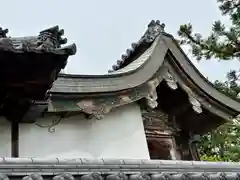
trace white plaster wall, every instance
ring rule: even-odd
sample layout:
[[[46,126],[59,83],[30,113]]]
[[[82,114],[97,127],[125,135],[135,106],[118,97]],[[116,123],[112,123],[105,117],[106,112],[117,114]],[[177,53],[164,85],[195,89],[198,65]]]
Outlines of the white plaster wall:
[[[4,118],[2,116],[0,119],[0,157],[11,157],[11,123]]]
[[[34,124],[20,124],[19,151],[19,157],[37,157],[48,158],[53,157],[74,158],[78,157],[87,158],[123,158],[127,159],[129,158],[150,159],[146,139],[140,110],[138,105],[132,104],[117,108],[101,120],[92,119],[90,120],[85,119],[84,116],[80,115],[64,119],[55,127],[56,131],[53,133],[49,133],[47,129],[39,127]],[[54,119],[59,117],[52,117],[50,118],[40,119],[36,122],[43,124],[49,124]]]

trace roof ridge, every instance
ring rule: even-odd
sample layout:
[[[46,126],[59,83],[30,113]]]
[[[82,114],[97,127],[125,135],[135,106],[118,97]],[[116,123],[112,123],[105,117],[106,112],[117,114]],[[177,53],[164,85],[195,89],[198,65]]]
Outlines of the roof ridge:
[[[160,22],[159,20],[152,20],[147,26],[147,28],[143,35],[138,42],[134,43],[131,44],[131,48],[129,48],[127,49],[125,54],[122,54],[121,59],[116,61],[116,64],[112,66],[112,69],[108,71],[110,73],[118,70],[121,69],[129,64],[138,58],[154,41],[160,34],[164,32],[165,24]],[[141,49],[140,52],[142,53],[136,53],[140,51],[138,50]]]

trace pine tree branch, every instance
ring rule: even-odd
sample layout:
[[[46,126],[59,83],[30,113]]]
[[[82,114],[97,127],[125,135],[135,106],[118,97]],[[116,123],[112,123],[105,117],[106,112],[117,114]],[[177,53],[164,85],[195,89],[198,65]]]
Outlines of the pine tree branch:
[[[221,10],[223,15],[230,14],[228,13],[233,13],[234,11],[235,10],[240,7],[240,1],[238,0],[239,1],[233,0],[218,0],[218,2],[222,3],[219,5],[219,9]]]
[[[227,59],[230,57],[234,57],[234,53],[239,52],[240,50],[240,42],[232,37],[227,33],[226,32],[222,33],[222,37],[223,35],[229,39],[232,43],[221,43],[217,42],[217,40],[214,36],[214,34],[213,34],[206,39],[197,39],[186,30],[182,29],[181,31],[181,28],[179,33],[182,38],[182,44],[188,44],[192,46],[192,50],[194,55],[196,55],[200,60],[204,55],[208,59],[215,55],[216,58],[220,58]],[[234,42],[234,46],[233,47],[233,42]],[[194,51],[195,49],[195,53]]]

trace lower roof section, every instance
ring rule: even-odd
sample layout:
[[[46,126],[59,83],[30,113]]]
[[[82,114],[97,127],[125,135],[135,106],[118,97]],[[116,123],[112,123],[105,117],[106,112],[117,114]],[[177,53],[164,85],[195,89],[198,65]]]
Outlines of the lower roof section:
[[[164,43],[159,36],[148,49],[132,63],[127,66],[119,72],[115,72],[103,75],[61,75],[55,82],[50,92],[54,94],[56,93],[73,94],[73,93],[78,94],[89,93],[87,94],[94,93],[100,93],[113,92],[127,89],[137,87],[151,79],[154,73],[156,73],[163,61],[168,48],[160,45]]]

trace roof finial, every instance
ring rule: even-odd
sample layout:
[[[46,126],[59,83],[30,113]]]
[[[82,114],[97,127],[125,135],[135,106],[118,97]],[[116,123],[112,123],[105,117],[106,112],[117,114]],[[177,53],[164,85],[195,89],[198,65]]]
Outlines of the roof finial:
[[[0,38],[6,38],[7,37],[6,34],[8,33],[8,29],[2,29],[0,26]]]
[[[62,44],[66,44],[67,43],[67,39],[66,38],[62,38],[63,34],[64,36],[64,31],[63,29],[59,29],[58,25],[40,32],[39,36],[37,37],[42,41],[47,42],[49,43],[56,48],[59,48]]]
[[[160,23],[160,21],[159,20],[155,21],[153,20],[148,24],[148,28],[144,34],[142,38],[143,41],[148,42],[153,42],[158,35],[163,32],[164,32],[165,25],[164,23]]]
[[[148,25],[148,27],[146,31],[139,41],[136,43],[132,43],[131,48],[129,49],[127,49],[126,54],[122,55],[121,60],[118,60],[118,63],[112,67],[112,70],[107,71],[110,73],[111,73],[121,68],[123,64],[127,65],[126,61],[142,43],[147,43],[151,44],[156,38],[158,36],[163,32],[164,32],[165,24],[163,23],[161,24],[159,20],[156,21],[152,20]]]

